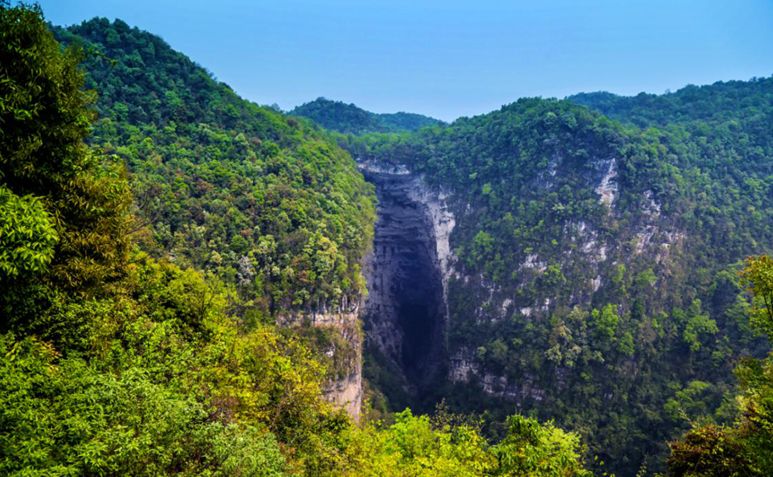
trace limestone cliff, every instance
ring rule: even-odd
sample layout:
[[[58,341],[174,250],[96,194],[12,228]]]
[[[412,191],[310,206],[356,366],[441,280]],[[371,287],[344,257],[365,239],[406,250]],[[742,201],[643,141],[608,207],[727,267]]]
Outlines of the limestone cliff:
[[[403,390],[407,395],[415,395],[444,375],[446,349],[445,338],[447,307],[447,283],[453,271],[454,259],[449,241],[455,222],[445,203],[443,194],[429,188],[420,176],[412,173],[405,167],[391,167],[372,162],[361,162],[360,169],[368,180],[375,184],[379,203],[373,251],[366,268],[369,293],[364,309],[363,315],[368,345],[387,362],[387,366],[398,372]]]
[[[280,325],[297,329],[300,334],[311,328],[322,330],[326,339],[322,342],[316,342],[319,358],[327,367],[327,379],[323,392],[327,400],[336,406],[345,410],[355,421],[359,421],[363,398],[362,375],[362,350],[363,338],[360,319],[360,304],[350,304],[348,308],[332,311],[289,314],[279,316],[277,320]]]

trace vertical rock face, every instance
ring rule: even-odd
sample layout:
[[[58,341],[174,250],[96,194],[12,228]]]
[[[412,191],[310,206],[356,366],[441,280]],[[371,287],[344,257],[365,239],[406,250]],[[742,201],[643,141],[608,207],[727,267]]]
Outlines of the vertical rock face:
[[[415,179],[416,187],[412,187],[407,191],[409,199],[423,206],[425,210],[426,219],[428,219],[435,245],[436,261],[441,273],[444,300],[447,304],[448,280],[454,272],[453,265],[455,258],[451,250],[450,241],[450,235],[455,226],[455,218],[446,205],[446,194],[434,192],[424,185],[420,179]]]
[[[360,168],[367,180],[375,185],[379,202],[373,249],[364,266],[369,295],[362,308],[350,305],[348,310],[285,317],[279,321],[286,326],[302,323],[330,330],[346,344],[345,349],[333,347],[322,352],[335,363],[335,370],[324,391],[327,399],[350,414],[355,420],[359,419],[363,395],[362,361],[363,341],[360,324],[364,324],[367,345],[379,355],[389,369],[389,379],[399,382],[401,399],[409,399],[402,404],[420,407],[419,401],[430,392],[433,385],[446,378],[447,368],[446,346],[447,288],[454,261],[449,239],[456,221],[445,205],[445,196],[428,188],[423,180],[403,167],[385,167],[370,163],[361,163]],[[379,386],[389,396],[389,386]]]
[[[379,202],[373,252],[366,267],[369,295],[365,305],[363,315],[368,345],[386,360],[389,367],[398,371],[404,393],[415,398],[442,375],[445,359],[445,322],[447,314],[445,288],[452,261],[448,239],[454,218],[443,208],[438,196],[428,189],[420,178],[403,169],[387,169],[365,163],[360,166],[367,180],[375,184]]]
[[[340,371],[328,384],[324,392],[327,399],[335,405],[345,410],[355,421],[359,421],[362,403],[363,392],[362,383],[362,337],[359,321],[359,312],[345,313],[318,315],[314,317],[314,326],[331,327],[335,332],[339,333],[344,342],[348,344],[347,350],[340,350],[333,348],[326,351],[331,358],[337,354],[339,359],[342,363]]]
[[[373,250],[364,266],[369,294],[363,307],[351,306],[344,310],[285,317],[279,320],[285,327],[300,324],[328,329],[346,344],[345,349],[333,347],[322,352],[335,363],[335,372],[330,377],[324,392],[329,401],[348,412],[355,420],[359,419],[363,396],[362,359],[363,341],[360,323],[364,324],[367,345],[383,359],[392,379],[400,383],[400,394],[410,400],[405,403],[415,408],[435,383],[446,378],[447,367],[446,350],[447,285],[453,270],[454,257],[448,240],[456,221],[445,205],[443,195],[429,189],[421,178],[411,173],[404,167],[384,167],[365,162],[359,166],[367,180],[376,186],[379,203]],[[379,386],[389,394],[388,387]]]
[[[277,318],[278,324],[288,327],[315,327],[325,330],[332,338],[329,345],[319,351],[324,355],[323,360],[327,361],[329,366],[327,380],[323,392],[326,399],[337,407],[343,409],[357,422],[360,418],[363,394],[362,379],[362,345],[363,341],[360,320],[360,306],[350,304],[349,308],[345,310],[330,311],[323,313],[314,312],[292,315],[282,315]]]
[[[616,178],[617,176],[617,164],[615,159],[611,159],[604,175],[595,191],[600,197],[600,202],[611,208],[617,195],[618,190]]]

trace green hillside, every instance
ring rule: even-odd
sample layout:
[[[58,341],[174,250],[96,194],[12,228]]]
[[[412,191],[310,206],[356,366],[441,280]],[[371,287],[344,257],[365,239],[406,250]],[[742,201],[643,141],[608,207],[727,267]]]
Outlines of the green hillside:
[[[215,82],[205,70],[173,50],[159,38],[118,21],[95,19],[56,33],[65,42],[78,45],[86,51],[87,86],[99,92],[96,105],[99,118],[88,142],[127,164],[140,213],[152,230],[152,252],[157,256],[173,256],[176,264],[212,271],[226,282],[238,284],[245,301],[254,300],[259,311],[274,313],[279,310],[339,308],[357,300],[364,290],[358,263],[369,246],[375,212],[372,189],[357,172],[351,159],[324,135],[301,122],[239,98],[227,85]]]
[[[587,106],[604,114],[608,117],[635,124],[642,127],[653,125],[660,126],[677,123],[702,122],[712,124],[721,124],[734,120],[747,122],[762,120],[770,111],[770,106],[773,101],[773,77],[757,78],[748,81],[730,81],[701,86],[689,85],[674,92],[660,95],[643,93],[630,97],[620,96],[605,92],[589,93],[582,93],[568,97],[570,101]]]
[[[773,177],[773,77],[686,87],[670,94],[624,97],[606,93],[580,93],[564,100],[524,98],[487,114],[446,123],[413,113],[375,114],[350,104],[319,98],[286,114],[247,101],[159,37],[121,22],[98,18],[66,28],[47,25],[39,8],[0,4],[0,475],[586,476],[591,475],[764,476],[773,474]],[[398,329],[368,328],[366,273],[380,299],[390,299],[394,276],[413,287],[411,301],[396,301]],[[329,402],[331,389],[347,379],[359,386],[363,340],[369,347],[365,359],[365,402],[359,423]],[[451,232],[443,271],[436,219]],[[377,340],[400,349],[402,360],[379,354]],[[434,412],[416,415],[403,404]]]
[[[342,141],[356,156],[384,163],[403,164],[446,195],[457,222],[450,238],[456,261],[449,289],[448,346],[450,377],[456,369],[473,370],[467,381],[455,379],[439,394],[457,410],[502,414],[516,407],[582,432],[594,454],[600,455],[621,476],[662,469],[668,442],[700,418],[728,423],[735,414],[733,369],[740,356],[762,356],[769,347],[747,324],[748,305],[736,272],[747,255],[771,253],[773,241],[773,110],[768,79],[684,89],[672,95],[615,99],[605,95],[579,95],[571,101],[523,99],[500,110],[408,136],[371,135]],[[574,104],[581,101],[625,123]]]
[[[583,447],[577,435],[524,416],[510,416],[504,437],[493,443],[482,438],[475,421],[440,411],[432,419],[402,411],[388,422],[356,424],[321,398],[326,371],[297,329],[278,327],[273,318],[285,313],[345,306],[364,291],[358,265],[369,245],[374,217],[373,192],[356,170],[353,160],[323,133],[297,120],[244,101],[158,38],[116,21],[94,20],[55,34],[72,47],[63,49],[45,23],[38,7],[0,5],[0,341],[0,475],[307,475],[311,476],[408,475],[589,475],[580,462]]]
[[[306,117],[328,130],[346,134],[383,133],[392,133],[417,131],[424,127],[442,125],[442,121],[418,114],[404,112],[377,114],[362,109],[353,104],[349,104],[339,101],[334,101],[323,98],[319,98],[299,106],[290,111],[290,115]]]

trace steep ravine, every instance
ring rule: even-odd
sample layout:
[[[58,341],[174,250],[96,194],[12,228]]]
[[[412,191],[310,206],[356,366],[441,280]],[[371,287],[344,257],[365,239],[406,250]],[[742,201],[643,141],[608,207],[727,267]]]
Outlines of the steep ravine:
[[[431,404],[432,390],[439,380],[444,378],[446,358],[445,333],[447,310],[444,287],[448,266],[448,232],[453,225],[453,219],[444,220],[437,203],[437,197],[428,190],[420,178],[403,169],[386,169],[363,163],[361,169],[367,180],[375,185],[379,203],[373,250],[366,271],[369,293],[363,314],[368,358],[376,361],[383,373],[367,376],[395,404],[420,408]]]

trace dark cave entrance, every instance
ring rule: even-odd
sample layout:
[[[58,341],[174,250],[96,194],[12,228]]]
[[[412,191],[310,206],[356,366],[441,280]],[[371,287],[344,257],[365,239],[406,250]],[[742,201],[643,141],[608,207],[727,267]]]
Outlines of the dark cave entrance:
[[[397,298],[397,315],[399,328],[402,333],[402,350],[400,358],[403,370],[408,380],[420,389],[424,379],[432,377],[430,372],[437,365],[436,360],[440,351],[439,343],[442,339],[442,329],[443,317],[441,313],[442,301],[442,288],[438,288],[440,284],[438,274],[432,273],[434,264],[419,250],[405,250],[405,262],[399,276],[400,281],[394,285],[398,288]]]
[[[369,294],[364,316],[365,320],[367,360],[377,361],[378,373],[368,372],[374,363],[366,363],[366,377],[382,391],[395,407],[409,405],[415,409],[431,406],[438,382],[443,378],[445,318],[441,273],[438,264],[434,234],[425,206],[409,197],[419,184],[412,175],[364,171],[366,178],[376,185],[379,202],[373,254],[367,271]]]

